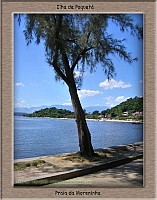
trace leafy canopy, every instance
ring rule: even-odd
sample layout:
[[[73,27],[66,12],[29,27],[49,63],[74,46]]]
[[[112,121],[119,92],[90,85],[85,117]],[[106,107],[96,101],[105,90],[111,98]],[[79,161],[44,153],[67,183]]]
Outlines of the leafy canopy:
[[[82,78],[85,71],[85,66],[90,67],[91,74],[95,70],[98,63],[101,65],[108,79],[112,78],[115,74],[115,67],[109,55],[118,55],[120,58],[129,63],[131,63],[137,58],[132,58],[130,53],[126,51],[126,49],[123,43],[124,40],[119,40],[115,38],[110,34],[107,31],[108,24],[112,21],[119,27],[122,32],[127,31],[131,34],[138,37],[139,39],[142,38],[142,29],[138,25],[134,25],[133,20],[129,15],[123,14],[28,14],[24,15],[25,19],[25,25],[26,29],[24,31],[25,36],[28,46],[34,39],[37,45],[43,40],[44,44],[46,59],[48,64],[53,68],[56,73],[55,79],[58,80],[62,79],[69,85],[70,78],[71,76],[75,77],[75,82],[78,88],[81,88]],[[19,15],[19,23],[22,15]],[[79,72],[79,74],[76,74],[76,71]]]

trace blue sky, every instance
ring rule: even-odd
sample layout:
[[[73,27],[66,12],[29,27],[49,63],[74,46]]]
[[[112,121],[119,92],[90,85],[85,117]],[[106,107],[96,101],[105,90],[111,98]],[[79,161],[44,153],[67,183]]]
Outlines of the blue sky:
[[[44,52],[44,48],[42,44],[38,45],[33,43],[27,47],[23,32],[24,28],[24,22],[22,21],[20,26],[19,26],[16,18],[14,21],[14,103],[15,107],[30,107],[46,105],[48,106],[53,105],[71,105],[70,97],[67,86],[61,82],[56,82],[54,78],[54,74],[53,70],[46,62]],[[81,102],[83,107],[94,106],[105,106],[112,107],[124,101],[128,98],[138,96],[143,96],[143,40],[138,40],[137,38],[130,35],[127,32],[123,33],[119,31],[119,28],[112,23],[110,23],[108,28],[108,32],[112,34],[115,38],[120,39],[127,39],[124,43],[127,49],[132,55],[132,57],[138,57],[138,61],[130,65],[122,60],[117,56],[112,58],[114,63],[116,67],[116,75],[109,83],[100,65],[97,65],[97,70],[92,75],[89,71],[89,69],[86,70],[83,81],[83,84],[80,91],[78,91]],[[142,25],[143,21],[143,17],[142,14],[132,14],[135,23]]]

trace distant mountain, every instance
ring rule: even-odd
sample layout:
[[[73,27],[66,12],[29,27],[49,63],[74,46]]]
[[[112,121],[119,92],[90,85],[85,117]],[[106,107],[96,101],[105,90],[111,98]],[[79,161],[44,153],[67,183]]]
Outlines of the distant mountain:
[[[35,111],[49,107],[50,106],[40,106],[38,107],[29,107],[31,108],[23,107],[15,107],[14,112],[17,113],[31,113]]]
[[[73,107],[72,106],[64,105],[53,105],[50,107],[56,107],[58,109],[65,109],[70,111],[73,112]]]
[[[83,108],[85,109],[87,113],[92,113],[92,112],[97,110],[98,111],[100,112],[104,110],[109,109],[109,107],[105,106],[91,106]]]
[[[57,105],[50,105],[52,106],[42,105],[44,106],[32,107],[29,108],[25,107],[15,107],[14,112],[19,113],[17,112],[24,113],[32,113],[39,110],[52,107],[56,107],[58,109],[64,109],[68,110],[73,111],[73,110],[72,106]]]
[[[23,107],[15,107],[14,112],[19,113],[32,113],[39,110],[52,107],[56,107],[58,109],[65,109],[71,111],[73,111],[73,107],[72,106],[60,105],[53,105],[49,106],[43,105],[44,106],[34,107],[29,107],[31,108]],[[87,113],[91,113],[96,110],[98,110],[100,112],[109,108],[110,107],[104,106],[91,106],[83,108],[85,109]]]
[[[14,116],[23,116],[27,113],[25,113],[21,112],[23,113],[19,112],[14,112]]]

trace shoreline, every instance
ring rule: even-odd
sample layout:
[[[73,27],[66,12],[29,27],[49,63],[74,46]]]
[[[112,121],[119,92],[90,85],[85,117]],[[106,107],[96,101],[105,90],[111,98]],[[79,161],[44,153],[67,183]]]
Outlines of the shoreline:
[[[142,125],[143,122],[135,120],[122,120],[110,119],[106,119],[104,120],[100,120],[98,121],[103,121],[116,122],[124,122],[135,123],[139,123],[140,124],[141,123]]]
[[[123,122],[136,123],[139,124],[137,123],[142,124],[143,124],[143,122],[135,120],[125,120],[111,119],[92,119],[86,118],[86,121],[93,121],[108,122]],[[14,117],[19,117],[34,118],[38,118],[43,119],[41,118],[46,119],[54,119],[69,120],[75,120],[75,118],[58,118],[44,117],[34,117],[20,116],[16,116]]]

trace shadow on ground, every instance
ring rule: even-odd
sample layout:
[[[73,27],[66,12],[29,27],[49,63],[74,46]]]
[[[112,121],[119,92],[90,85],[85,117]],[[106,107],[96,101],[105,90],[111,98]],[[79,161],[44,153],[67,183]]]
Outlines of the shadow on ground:
[[[74,187],[86,188],[88,187],[93,188],[98,187],[96,188],[106,187],[128,188],[143,187],[143,159],[137,159],[139,160],[135,160],[128,164],[122,165],[121,166],[106,170],[104,170],[91,174],[76,178],[52,184],[43,187],[66,187],[71,188],[69,187],[76,188]]]

